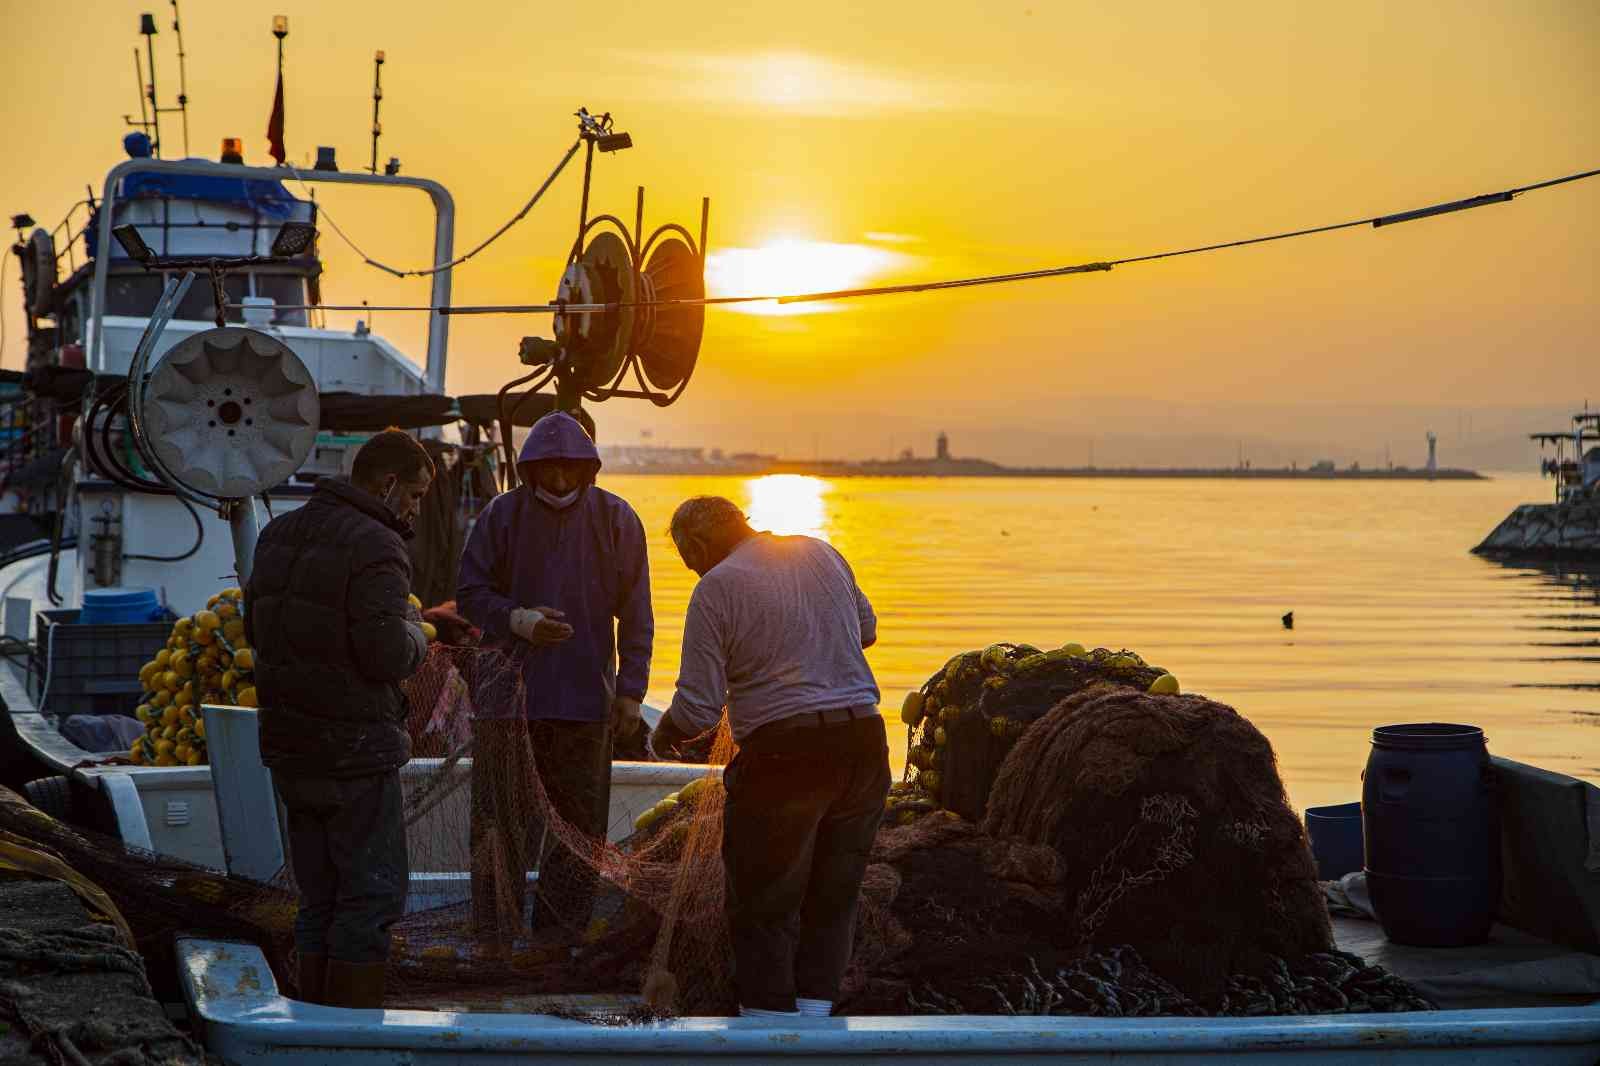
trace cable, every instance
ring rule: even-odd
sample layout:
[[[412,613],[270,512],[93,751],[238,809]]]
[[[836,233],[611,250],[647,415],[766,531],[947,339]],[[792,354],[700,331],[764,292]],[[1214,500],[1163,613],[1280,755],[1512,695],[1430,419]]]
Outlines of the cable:
[[[1518,195],[1600,175],[1600,168],[1498,192],[1406,211],[1212,244],[1052,268],[918,283],[793,294],[776,294],[581,304],[557,302],[525,305],[409,306],[280,305],[281,310],[392,311],[428,312],[449,315],[589,313],[606,313],[628,308],[710,306],[773,301],[784,304],[950,289],[1105,271],[1116,267],[1290,239],[1362,226],[1380,227],[1509,200]]]
[[[516,214],[486,239],[466,253],[449,262],[422,269],[399,269],[372,259],[344,232],[324,206],[319,205],[319,212],[348,247],[367,264],[400,278],[427,276],[451,269],[468,261],[495,242],[526,216],[562,172],[583,143],[580,137],[571,146],[551,173]],[[290,174],[305,187],[305,179],[298,170],[289,165]]]
[[[196,538],[194,543],[185,553],[169,556],[142,554],[125,554],[124,559],[157,562],[177,562],[186,560],[197,554],[203,545],[205,538],[204,526],[197,510],[189,500],[182,496],[176,496],[177,500],[186,508],[196,527]]]

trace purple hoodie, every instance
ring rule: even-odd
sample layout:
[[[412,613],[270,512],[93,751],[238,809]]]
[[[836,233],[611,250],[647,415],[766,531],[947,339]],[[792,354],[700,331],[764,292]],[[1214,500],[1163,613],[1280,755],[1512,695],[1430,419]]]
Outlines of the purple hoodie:
[[[540,419],[533,427],[519,455],[519,473],[529,462],[550,458],[586,460],[593,464],[589,480],[574,503],[560,511],[539,500],[527,483],[495,498],[478,517],[463,553],[456,596],[461,613],[484,631],[484,644],[509,650],[522,664],[527,718],[598,722],[608,716],[612,693],[641,700],[647,689],[654,626],[644,528],[636,513],[623,499],[592,484],[601,464],[592,440],[572,416],[557,411]],[[565,643],[535,649],[510,633],[509,614],[516,607],[561,609],[575,633]],[[511,717],[514,709],[484,707],[481,717]]]

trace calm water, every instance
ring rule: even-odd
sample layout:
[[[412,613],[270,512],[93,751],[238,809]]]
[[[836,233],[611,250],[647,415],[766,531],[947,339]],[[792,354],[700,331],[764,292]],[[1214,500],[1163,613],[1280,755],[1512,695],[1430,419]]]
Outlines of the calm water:
[[[1131,648],[1177,675],[1184,688],[1230,704],[1254,722],[1274,744],[1291,797],[1297,807],[1357,799],[1372,726],[1441,719],[1481,725],[1494,752],[1600,783],[1600,570],[1507,568],[1467,553],[1517,503],[1548,499],[1549,483],[1530,476],[1480,482],[1254,482],[1163,480],[697,478],[616,477],[601,480],[636,506],[650,534],[658,634],[650,698],[665,705],[676,673],[683,614],[694,578],[677,559],[666,531],[672,508],[692,493],[722,494],[745,506],[758,528],[822,535],[845,554],[880,615],[879,644],[868,653],[890,709],[954,653],[1002,639],[1052,647],[1069,641]],[[1286,632],[1278,619],[1291,609],[1297,626]],[[904,731],[890,729],[903,756]]]

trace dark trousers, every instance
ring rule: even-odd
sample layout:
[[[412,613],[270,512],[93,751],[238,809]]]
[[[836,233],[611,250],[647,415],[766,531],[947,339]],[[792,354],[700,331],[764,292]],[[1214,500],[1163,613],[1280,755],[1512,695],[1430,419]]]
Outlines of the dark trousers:
[[[589,857],[576,855],[544,829],[533,788],[535,773],[559,818],[598,844],[606,838],[610,796],[611,740],[609,720],[596,723],[515,719],[475,721],[470,838],[472,858],[472,917],[476,934],[513,938],[522,928],[528,870],[539,869],[537,899],[532,924],[534,931],[558,926],[579,932],[588,925],[599,881]]]
[[[727,793],[723,842],[728,916],[741,1006],[793,1012],[796,997],[835,1000],[851,951],[860,886],[890,784],[885,727],[879,716],[824,727],[759,730],[748,739],[723,774]]]
[[[403,915],[410,876],[403,812],[403,796],[398,770],[353,778],[293,777],[274,772],[274,785],[286,810],[290,860],[300,899],[295,928],[296,947],[301,954],[318,954],[349,963],[378,963],[388,960],[390,927]]]

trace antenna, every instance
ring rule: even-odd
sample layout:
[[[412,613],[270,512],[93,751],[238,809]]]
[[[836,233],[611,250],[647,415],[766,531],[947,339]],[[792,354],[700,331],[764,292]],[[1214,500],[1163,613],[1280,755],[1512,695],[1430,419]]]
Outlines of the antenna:
[[[379,114],[382,96],[381,81],[381,68],[385,61],[385,51],[380,49],[375,51],[374,58],[373,110],[371,159],[369,170],[373,175],[377,173],[378,148],[381,129]]]
[[[146,87],[141,58],[137,46],[132,49],[136,68],[136,93],[139,99],[141,114],[139,123],[135,123],[130,115],[124,114],[124,120],[130,126],[135,126],[148,135],[150,131],[150,124],[145,93]]]
[[[178,0],[170,0],[173,13],[172,28],[175,34],[180,74],[180,90],[178,96],[178,108],[182,117],[185,157],[190,154],[187,108],[188,99],[186,89],[186,53],[184,49],[180,21]]]
[[[140,32],[145,37],[149,72],[149,80],[147,86],[147,94],[150,106],[151,121],[153,125],[152,154],[157,158],[161,158],[161,140],[159,122],[160,108],[158,104],[155,61],[153,50],[153,37],[158,33],[153,14],[143,13],[141,17]]]

